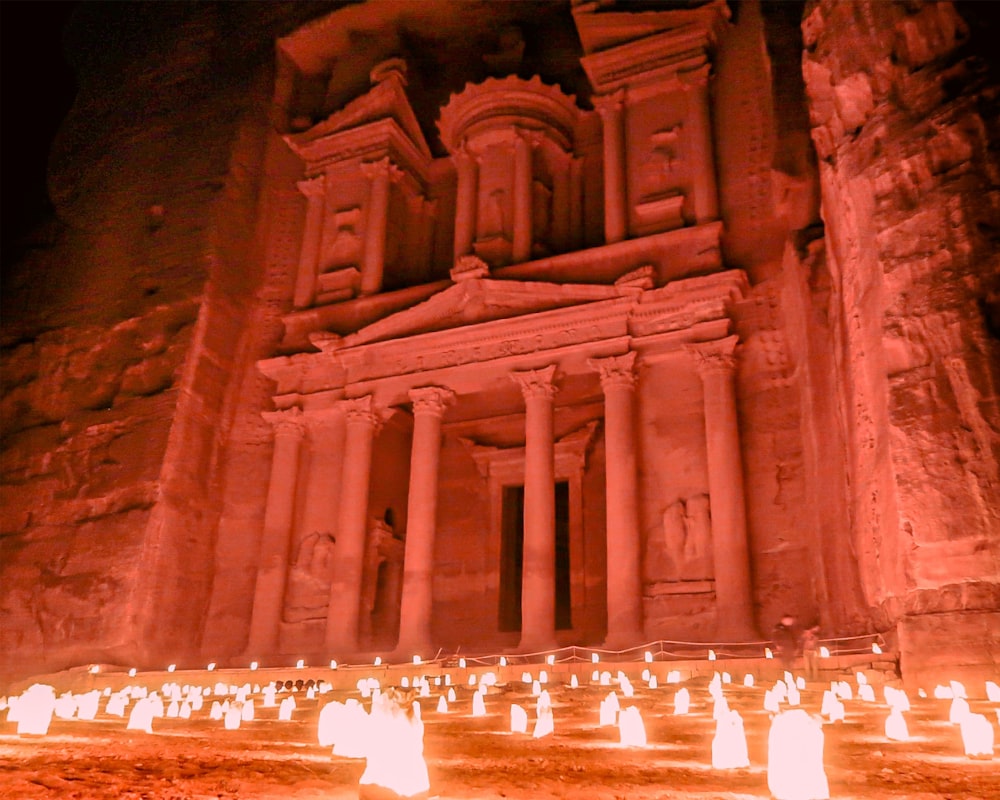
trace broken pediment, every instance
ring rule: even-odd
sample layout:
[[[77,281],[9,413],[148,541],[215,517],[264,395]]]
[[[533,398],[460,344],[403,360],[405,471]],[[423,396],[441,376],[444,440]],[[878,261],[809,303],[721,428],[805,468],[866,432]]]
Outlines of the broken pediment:
[[[341,151],[353,155],[358,146],[352,142],[361,130],[369,128],[378,139],[377,124],[391,119],[420,154],[421,160],[430,161],[431,153],[406,94],[406,63],[401,59],[393,58],[376,65],[370,73],[372,88],[306,131],[286,136],[287,143],[309,165],[329,160],[330,154]],[[345,146],[338,145],[343,140]]]
[[[562,284],[483,279],[468,279],[455,284],[420,303],[362,328],[355,333],[343,338],[342,345],[348,347],[455,328],[617,298],[629,293],[629,289],[616,286],[577,284]]]

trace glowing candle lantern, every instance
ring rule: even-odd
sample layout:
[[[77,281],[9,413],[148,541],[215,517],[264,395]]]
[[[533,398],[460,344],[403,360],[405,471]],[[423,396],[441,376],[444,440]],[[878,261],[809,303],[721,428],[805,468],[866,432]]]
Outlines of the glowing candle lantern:
[[[679,670],[669,670],[666,681],[667,684],[681,683],[681,676]]]
[[[905,691],[896,689],[887,685],[884,689],[884,697],[886,704],[892,708],[896,708],[901,711],[910,711],[910,703],[907,695]]]
[[[600,674],[598,670],[594,670],[591,674],[591,683],[598,683],[600,679]]]
[[[819,654],[821,658],[830,658],[830,653],[828,647],[824,646],[820,646],[819,650]]]
[[[279,713],[278,717],[279,721],[289,721],[292,719],[292,715],[296,707],[295,699],[291,695],[283,699],[279,707]]]
[[[468,686],[475,686],[477,683],[477,675],[474,673],[469,675],[468,680]]]
[[[258,662],[257,661],[253,661],[251,662],[250,663],[249,668],[252,672],[253,671],[257,670],[258,666]]]
[[[532,681],[532,686],[531,693],[533,697],[538,697],[541,693],[541,685],[539,680]]]
[[[437,685],[438,687],[442,685],[442,680],[441,676],[436,676],[434,682],[436,687]]]
[[[298,659],[296,663],[296,669],[300,669],[304,668],[304,659]]]
[[[783,676],[782,681],[786,686],[790,685],[794,683],[794,677],[791,672],[787,671],[783,671]]]
[[[802,709],[793,709],[777,715],[772,721],[768,739],[768,786],[775,800],[826,800],[830,797],[828,783],[823,764],[823,753],[824,739],[821,724]]]
[[[991,703],[1000,703],[1000,686],[993,681],[987,680],[985,683],[987,697]]]
[[[112,694],[108,699],[105,709],[105,713],[110,716],[116,716],[120,718],[124,716],[124,712],[128,702],[127,696],[123,692],[118,692]]]
[[[715,672],[708,686],[708,691],[711,697],[716,700],[722,695],[721,680],[719,673]]]
[[[765,692],[763,700],[763,709],[769,713],[776,714],[780,712],[780,701],[774,691],[770,689],[764,691]]]
[[[414,655],[412,659],[412,663],[415,665],[419,665],[423,662],[421,662],[421,657],[418,655]]]
[[[211,672],[215,670],[216,666],[216,662],[209,662],[207,666],[207,671]]]
[[[222,704],[216,699],[212,704],[210,711],[209,718],[214,721],[222,720],[223,718]]]
[[[658,685],[657,678],[655,674],[650,676],[648,683],[648,689],[657,689]]]
[[[64,693],[55,700],[54,715],[60,719],[67,720],[72,719],[75,715],[77,708],[76,701],[71,693]]]
[[[499,660],[499,664],[502,668],[503,667],[507,665],[507,659],[503,656],[501,656]]]
[[[425,698],[430,696],[430,687],[428,682],[422,682],[420,688],[419,697]]]
[[[242,713],[240,704],[234,703],[227,711],[224,718],[224,728],[227,730],[237,730],[240,726],[242,718]]]
[[[331,660],[329,663],[329,669],[334,670],[338,668],[338,662],[335,660]]]
[[[324,747],[332,746],[337,740],[338,725],[344,709],[344,704],[338,701],[330,701],[319,712],[317,733],[318,743]]]
[[[448,713],[448,704],[446,698],[442,694],[439,699],[436,709],[438,713]]]
[[[964,684],[958,681],[952,680],[949,683],[953,696],[956,697],[967,698],[968,696]]]
[[[599,655],[596,653],[592,653],[592,655],[591,659],[594,664],[598,663],[600,659],[599,660]]]
[[[165,713],[164,704],[162,699],[158,694],[154,692],[147,698],[150,700],[153,716],[157,718],[163,718]]]
[[[255,709],[253,699],[249,699],[240,704],[241,716],[242,721],[253,721],[255,717]]]
[[[532,680],[532,676],[530,672],[524,671],[521,675],[521,679],[523,683],[527,684],[531,684]]]
[[[420,712],[420,703],[413,701],[407,704],[406,700],[390,688],[372,706],[368,724],[369,731],[366,768],[360,779],[360,787],[371,786],[389,790],[392,796],[405,797],[424,796],[429,790],[430,786],[426,763],[423,756],[423,743],[424,727]],[[369,796],[362,789],[358,794],[363,797]]]
[[[724,684],[731,684],[732,680],[731,674],[727,671],[721,672],[721,682]]]
[[[715,661],[716,659],[716,655],[714,650],[713,649],[709,649],[708,654],[708,660],[711,661]]]
[[[526,733],[528,721],[527,714],[524,708],[517,704],[511,704],[510,711],[510,727],[511,733]]]
[[[171,673],[175,671],[176,667],[176,665],[175,664],[171,664],[167,667],[167,671]]]
[[[644,723],[638,708],[634,706],[629,706],[620,712],[618,723],[620,742],[623,746],[644,747],[648,744]]]
[[[754,676],[748,673],[744,675],[743,683],[744,687],[749,688],[753,688],[755,681]]]
[[[574,672],[571,676],[570,687],[574,689],[579,688],[579,681],[577,676]]]
[[[728,710],[726,714],[716,719],[716,728],[712,743],[712,766],[716,769],[736,769],[750,767],[743,720],[737,710]]]
[[[466,659],[463,657],[459,659],[459,666],[462,670],[466,668]]]
[[[933,695],[935,699],[952,699],[954,696],[953,690],[949,687],[941,685],[937,685],[934,690]]]
[[[955,696],[952,700],[949,713],[949,722],[953,724],[958,724],[966,716],[970,713],[968,701],[964,698]]]
[[[728,702],[724,695],[720,694],[715,701],[713,709],[713,718],[716,722],[720,719],[725,717],[728,714],[729,710]]]
[[[481,717],[486,715],[486,712],[483,694],[477,691],[473,696],[472,709],[472,717]]]
[[[599,709],[599,725],[602,727],[615,725],[617,721],[617,716],[621,706],[615,693],[611,692],[601,701]]]
[[[476,690],[478,694],[485,696],[488,692],[488,687],[486,683],[480,681],[480,683]]]
[[[865,685],[868,683],[866,675],[862,672],[858,671],[856,674],[856,678],[858,686]]]
[[[18,697],[16,708],[17,735],[47,736],[47,734],[56,705],[55,689],[47,684],[33,684]],[[13,721],[8,711],[8,722]]]
[[[166,713],[166,718],[177,718],[179,714],[179,704],[177,700],[172,700],[167,708]]]
[[[892,707],[890,713],[885,722],[885,735],[887,739],[898,741],[909,741],[908,727],[900,709],[897,707]]]
[[[374,660],[373,664],[375,665],[373,666],[378,666],[382,664],[382,660],[380,656],[377,656]]]
[[[370,732],[369,726],[370,718],[357,698],[348,698],[343,705],[331,711],[328,723],[329,729],[325,737],[333,742],[333,755],[351,758],[365,758],[368,751]],[[379,700],[373,698],[373,708],[378,704]]]
[[[793,682],[787,688],[786,699],[788,704],[794,707],[799,705],[800,701],[800,693],[797,684]]]
[[[984,715],[976,713],[967,713],[960,721],[961,734],[966,755],[970,757],[992,757],[994,745],[994,730],[988,719]]]
[[[449,674],[445,674],[444,679],[444,685],[447,686],[451,686],[452,684],[450,672]]]
[[[773,695],[777,698],[778,702],[784,702],[787,700],[788,688],[784,681],[777,680],[771,690]]]
[[[881,648],[880,647],[877,643],[873,643],[872,646],[872,650],[873,654],[881,654],[882,652]]]
[[[836,690],[837,697],[841,700],[851,700],[853,696],[852,690],[849,684],[845,681],[840,681],[836,683]]]
[[[538,680],[539,684],[548,684],[548,674],[546,670],[540,670]]]
[[[455,691],[453,687],[448,689],[447,695],[448,703],[454,703],[456,700],[456,695]]]
[[[136,673],[136,669],[135,668],[131,668],[128,673],[129,678],[130,677],[135,677]]]
[[[611,675],[609,671],[602,671],[600,675],[600,686],[607,686],[611,685]]]
[[[690,704],[690,694],[687,688],[681,688],[675,693],[673,702],[674,704],[674,715],[684,715],[689,712]]]
[[[918,697],[922,698],[926,698],[928,696],[927,695],[926,691],[922,688],[918,688]]]
[[[89,669],[89,673],[92,674],[97,674],[101,671],[99,665],[94,664],[96,665],[92,665]]]
[[[806,683],[803,677],[800,676],[796,678],[795,683],[796,688],[801,691],[806,688]]]
[[[546,658],[546,663],[549,665],[554,665],[555,659],[555,655],[553,654],[549,654]]]
[[[409,688],[409,679],[406,675],[401,678],[400,684],[402,688]]]
[[[649,651],[645,651],[644,655],[644,659],[646,663],[651,663],[653,660],[653,654]]]
[[[262,692],[263,696],[263,707],[268,708],[276,707],[276,689],[273,683],[263,688]]]
[[[620,682],[620,687],[624,697],[629,698],[634,697],[634,688],[627,678],[621,683]]]
[[[152,721],[154,714],[152,702],[149,698],[141,698],[132,708],[126,728],[128,730],[137,730],[152,734]]]
[[[642,680],[648,683],[651,675],[649,668],[642,670],[641,676],[641,680]]]
[[[766,647],[765,650],[765,658],[768,659],[773,659],[773,653],[771,649]]]
[[[188,701],[185,701],[181,704],[178,715],[180,719],[190,719],[192,712],[192,705]]]
[[[867,702],[875,702],[874,688],[869,684],[860,685],[858,692],[858,699]]]
[[[361,695],[362,698],[367,699],[371,696],[371,689],[370,685],[366,679],[363,678],[358,680],[356,686]]]
[[[543,691],[536,702],[536,721],[533,733],[533,737],[537,739],[550,735],[554,732],[554,721],[549,694],[547,691]]]

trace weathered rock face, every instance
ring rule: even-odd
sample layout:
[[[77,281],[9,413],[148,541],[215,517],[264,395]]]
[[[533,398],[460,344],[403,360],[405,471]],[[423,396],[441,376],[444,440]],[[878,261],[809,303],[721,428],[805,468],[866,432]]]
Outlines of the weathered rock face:
[[[425,3],[417,16],[405,1],[331,11],[343,4],[130,5],[128,22],[112,11],[82,7],[70,35],[81,81],[81,94],[54,148],[51,187],[63,227],[55,247],[32,254],[4,286],[0,565],[0,670],[23,672],[99,659],[155,665],[196,655],[235,656],[246,648],[272,467],[273,434],[260,412],[270,410],[274,385],[257,370],[258,360],[308,347],[307,331],[337,326],[297,303],[296,276],[307,218],[302,162],[282,137],[311,127],[368,90],[371,68],[395,55],[408,60],[406,93],[434,158],[446,155],[434,122],[451,94],[497,75],[542,76],[590,112],[590,94],[570,4]],[[755,615],[764,631],[785,611],[820,620],[828,634],[899,628],[906,669],[922,671],[914,656],[942,638],[942,619],[958,632],[960,660],[981,664],[997,652],[981,635],[1000,612],[1000,416],[997,393],[1000,278],[995,251],[996,81],[980,59],[975,5],[740,2],[715,41],[711,102],[722,263],[745,270],[751,286],[730,313],[739,336],[737,390]],[[650,636],[695,636],[712,617],[710,593],[688,604],[653,590],[680,576],[668,542],[707,525],[700,383],[660,366],[642,375],[639,423],[667,445],[640,453],[646,628]],[[435,610],[451,620],[443,644],[497,645],[474,598],[497,590],[497,571],[485,562],[474,537],[490,499],[458,432],[442,446],[440,534]],[[605,501],[587,501],[574,545],[587,565],[573,610],[588,641],[601,641],[606,611],[603,540]],[[406,529],[407,467],[410,427],[391,424],[373,453],[383,480],[372,490],[372,508],[394,509],[396,530]],[[295,614],[285,618],[286,643],[305,651],[322,635],[320,579],[299,563],[290,588]],[[581,125],[583,249],[603,243],[599,125]],[[423,246],[427,265],[386,288],[448,279],[453,231],[444,228]],[[455,216],[455,180],[435,165],[427,177],[437,218]],[[602,498],[606,442],[599,431],[581,481],[586,497]],[[372,598],[373,641],[388,648],[400,621]],[[339,323],[346,334],[386,313],[375,294]],[[92,38],[109,27],[120,34],[112,51],[94,50]],[[682,572],[707,581],[712,570],[695,558]]]
[[[819,158],[829,280],[828,310],[834,345],[833,377],[842,392],[851,530],[866,599],[885,623],[899,621],[905,668],[915,669],[931,649],[922,615],[949,612],[949,625],[938,626],[941,637],[953,639],[957,660],[997,659],[997,642],[983,638],[982,612],[991,612],[997,629],[1000,498],[997,384],[1000,355],[996,325],[998,258],[993,235],[996,225],[996,88],[985,54],[989,35],[971,4],[810,3],[802,23],[806,50],[803,60],[813,138]]]

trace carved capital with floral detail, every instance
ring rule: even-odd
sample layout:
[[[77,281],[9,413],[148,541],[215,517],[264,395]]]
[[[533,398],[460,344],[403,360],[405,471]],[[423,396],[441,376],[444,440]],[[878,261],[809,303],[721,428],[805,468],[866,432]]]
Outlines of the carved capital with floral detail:
[[[432,415],[441,417],[447,408],[455,402],[455,392],[445,387],[429,386],[411,389],[408,394],[413,404],[413,410],[414,416],[423,415]]]
[[[634,367],[636,356],[636,351],[631,351],[623,355],[589,359],[587,364],[599,372],[602,389],[606,392],[609,388],[622,387],[633,390],[635,386],[635,376]]]
[[[525,400],[537,397],[545,397],[551,399],[558,390],[553,381],[556,365],[552,364],[541,369],[512,372],[511,377],[520,387]]]
[[[273,426],[275,437],[288,437],[301,440],[305,432],[305,424],[301,410],[296,406],[291,408],[269,412],[263,412],[262,417]]]
[[[360,397],[341,400],[339,404],[346,414],[348,425],[365,425],[370,426],[377,432],[381,427],[384,421],[378,409],[375,405],[372,395],[365,395]]]
[[[738,336],[735,335],[709,342],[687,345],[686,349],[694,356],[696,367],[700,375],[722,372],[731,373],[735,370],[736,364],[735,348],[738,342]]]

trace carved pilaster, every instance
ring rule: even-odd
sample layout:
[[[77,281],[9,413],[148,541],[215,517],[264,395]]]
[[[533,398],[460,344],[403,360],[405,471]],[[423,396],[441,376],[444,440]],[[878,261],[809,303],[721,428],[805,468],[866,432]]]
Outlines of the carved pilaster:
[[[298,182],[296,186],[306,198],[307,202],[306,218],[304,227],[293,301],[296,308],[303,308],[312,304],[315,294],[315,289],[323,224],[324,204],[326,187],[325,174],[321,174],[316,177]]]
[[[635,386],[634,365],[637,353],[633,350],[623,355],[588,360],[588,364],[599,372],[600,381],[605,393],[612,387],[620,387],[632,390]]]
[[[594,105],[600,115],[603,126],[604,181],[605,185],[605,238],[608,244],[626,239],[627,225],[627,202],[625,156],[624,110],[625,104],[625,89],[620,89],[610,94],[594,98]]]
[[[532,398],[545,398],[551,400],[558,390],[553,381],[556,365],[550,365],[541,369],[512,372],[510,376],[519,386],[526,401]]]
[[[414,416],[423,415],[433,415],[440,418],[448,407],[454,403],[455,393],[451,389],[434,386],[421,387],[410,390],[408,394],[413,404],[413,410]]]

